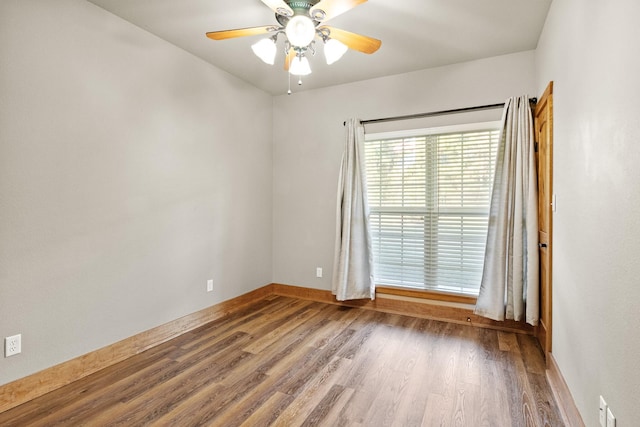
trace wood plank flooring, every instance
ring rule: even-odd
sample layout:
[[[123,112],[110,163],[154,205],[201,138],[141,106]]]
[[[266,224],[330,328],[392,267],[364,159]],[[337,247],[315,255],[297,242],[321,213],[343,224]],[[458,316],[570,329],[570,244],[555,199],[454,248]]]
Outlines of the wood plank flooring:
[[[278,296],[272,296],[90,376],[0,414],[0,426],[15,426],[292,426],[553,426],[563,425],[546,381],[542,355],[533,337],[529,336]]]

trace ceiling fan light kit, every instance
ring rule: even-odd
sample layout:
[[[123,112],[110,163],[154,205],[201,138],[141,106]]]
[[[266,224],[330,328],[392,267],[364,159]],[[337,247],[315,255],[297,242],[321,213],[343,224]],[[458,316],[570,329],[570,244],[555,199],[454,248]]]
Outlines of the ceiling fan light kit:
[[[303,48],[307,47],[315,37],[316,33],[315,24],[310,17],[303,15],[296,15],[290,19],[286,25],[285,29],[285,33],[288,40],[294,47]]]
[[[340,59],[346,52],[348,50],[348,46],[336,39],[328,39],[325,41],[324,52],[327,64],[330,65]]]
[[[292,62],[289,70],[290,74],[298,76],[305,76],[311,74],[310,64],[307,58],[303,56],[296,56]]]
[[[273,37],[271,38],[261,39],[256,43],[251,46],[254,53],[257,56],[264,62],[270,65],[274,64],[277,51],[276,41]]]
[[[279,26],[266,26],[210,32],[206,33],[207,37],[217,40],[262,34],[270,34],[270,36],[255,43],[251,47],[256,56],[269,65],[273,65],[277,54],[277,38],[282,33],[285,38],[285,70],[296,76],[304,76],[311,73],[311,69],[307,54],[315,55],[314,45],[316,36],[323,41],[325,58],[329,65],[334,63],[342,57],[349,48],[365,53],[370,54],[378,50],[381,44],[380,40],[324,25],[327,21],[368,0],[310,0],[306,1],[284,0],[263,0],[261,1],[273,10]]]

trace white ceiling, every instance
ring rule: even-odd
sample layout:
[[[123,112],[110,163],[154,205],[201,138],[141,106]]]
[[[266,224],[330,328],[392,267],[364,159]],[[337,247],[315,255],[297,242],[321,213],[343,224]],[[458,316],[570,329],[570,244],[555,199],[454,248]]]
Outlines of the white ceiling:
[[[376,53],[369,55],[351,50],[337,63],[327,66],[320,51],[310,60],[313,73],[305,78],[302,88],[292,79],[293,91],[323,87],[401,73],[499,55],[535,49],[550,5],[552,0],[370,0],[328,22],[332,26],[380,39],[383,45]],[[284,53],[280,50],[274,66],[266,65],[252,53],[250,46],[264,35],[217,41],[206,38],[205,32],[276,24],[274,13],[260,0],[87,0],[93,3],[269,93],[282,94],[287,92],[287,74],[283,69]],[[280,38],[279,47],[284,48]]]

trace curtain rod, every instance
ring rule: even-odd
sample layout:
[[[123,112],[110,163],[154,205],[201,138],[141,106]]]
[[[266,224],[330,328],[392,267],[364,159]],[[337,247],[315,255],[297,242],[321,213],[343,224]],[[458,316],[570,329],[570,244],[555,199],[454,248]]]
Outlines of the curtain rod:
[[[438,111],[432,112],[398,116],[366,120],[362,120],[361,124],[379,123],[384,122],[420,118],[443,115],[490,109],[499,108],[504,107],[504,103],[499,103],[497,104],[492,104],[470,107]],[[537,103],[537,98],[531,98],[529,103]],[[346,126],[346,121],[342,123]]]

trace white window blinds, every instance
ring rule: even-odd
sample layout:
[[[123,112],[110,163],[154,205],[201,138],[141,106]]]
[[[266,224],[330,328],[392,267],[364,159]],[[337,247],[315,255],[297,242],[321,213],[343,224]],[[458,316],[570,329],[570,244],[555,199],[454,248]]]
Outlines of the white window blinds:
[[[431,290],[477,295],[482,272],[495,159],[499,136],[498,123],[492,122],[463,127],[424,130],[417,134],[376,135],[368,136],[365,146],[368,194],[370,208],[376,284],[391,285]]]

